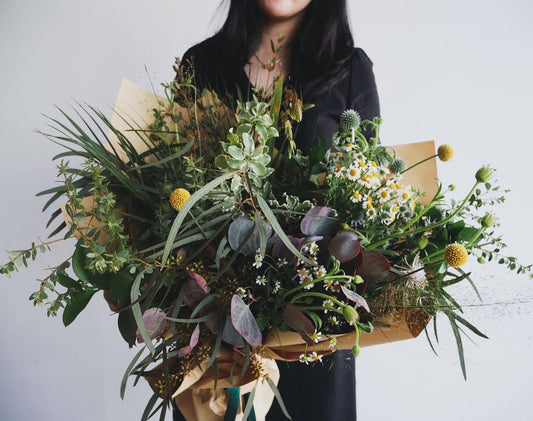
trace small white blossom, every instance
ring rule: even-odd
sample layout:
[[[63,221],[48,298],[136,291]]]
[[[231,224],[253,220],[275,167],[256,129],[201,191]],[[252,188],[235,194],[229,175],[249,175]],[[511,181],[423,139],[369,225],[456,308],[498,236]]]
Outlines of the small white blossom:
[[[264,257],[260,249],[257,249],[255,253],[255,260],[252,266],[256,268],[260,268],[262,266]]]
[[[316,343],[320,342],[322,333],[315,330],[316,331],[312,334],[311,335],[311,339]]]
[[[307,355],[305,354],[301,354],[299,357],[299,361],[306,364],[309,364],[309,359]]]

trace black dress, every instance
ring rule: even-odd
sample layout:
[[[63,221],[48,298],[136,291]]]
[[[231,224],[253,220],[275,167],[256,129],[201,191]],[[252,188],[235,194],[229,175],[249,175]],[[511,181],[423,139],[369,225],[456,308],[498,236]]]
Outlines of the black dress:
[[[323,364],[306,365],[300,362],[278,362],[281,376],[278,386],[288,411],[294,421],[356,421],[355,360],[351,350],[337,352],[323,359]],[[356,110],[363,119],[372,119],[380,114],[378,96],[371,61],[362,49],[354,48],[349,71],[343,79],[327,91],[320,89],[321,80],[290,81],[299,87],[304,103],[313,103],[314,107],[304,112],[303,119],[298,127],[295,138],[297,146],[305,152],[321,139],[331,139],[332,134],[337,131],[340,114],[347,109]],[[197,85],[214,89],[220,97],[239,98],[248,98],[252,90],[251,83],[243,68],[229,63],[220,63],[218,41],[216,35],[189,49],[183,56],[182,65],[188,66],[192,64]],[[274,403],[267,416],[267,421],[281,421],[286,419],[274,398]],[[182,420],[179,414],[175,414],[175,420]]]

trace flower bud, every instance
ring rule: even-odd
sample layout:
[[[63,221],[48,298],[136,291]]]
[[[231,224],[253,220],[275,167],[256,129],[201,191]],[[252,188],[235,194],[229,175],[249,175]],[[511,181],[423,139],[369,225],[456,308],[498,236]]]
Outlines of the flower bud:
[[[361,348],[359,345],[354,345],[356,346],[352,347],[352,351],[355,357],[356,355],[356,357],[360,354]]]
[[[491,177],[493,173],[493,169],[488,166],[483,166],[476,172],[475,177],[478,182],[484,183],[488,181]]]
[[[427,238],[428,237],[421,237],[418,239],[417,246],[419,249],[423,249],[428,245],[429,241]]]
[[[363,278],[359,275],[355,275],[354,279],[354,283],[356,284],[360,284],[364,283],[364,282]]]
[[[348,324],[352,325],[357,321],[359,320],[359,315],[355,308],[349,305],[346,305],[343,309],[343,316],[347,322]]]
[[[494,217],[491,213],[487,212],[481,219],[480,224],[481,222],[482,227],[487,228],[491,227],[494,223]]]

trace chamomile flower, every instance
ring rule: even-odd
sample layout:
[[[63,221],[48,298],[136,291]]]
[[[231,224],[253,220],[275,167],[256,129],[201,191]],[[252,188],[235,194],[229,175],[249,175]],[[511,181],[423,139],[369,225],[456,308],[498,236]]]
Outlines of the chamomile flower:
[[[347,142],[344,146],[344,149],[349,152],[353,150],[355,150],[356,146],[355,144],[351,142]]]
[[[335,326],[339,325],[339,322],[336,316],[330,316],[328,319],[328,323],[333,326]]]
[[[361,169],[357,167],[352,165],[347,169],[346,174],[346,178],[351,181],[354,181],[358,179],[361,175]]]
[[[319,278],[324,276],[328,273],[327,272],[326,268],[322,265],[321,265],[313,268],[313,272],[316,278]]]
[[[262,275],[261,276],[257,276],[256,280],[256,284],[263,286],[266,284],[266,277]]]
[[[309,359],[307,355],[305,354],[301,354],[299,357],[299,361],[306,364],[309,364]]]
[[[370,219],[372,219],[376,217],[377,213],[376,209],[372,207],[373,208],[366,209],[366,216]]]
[[[362,201],[363,199],[363,195],[358,191],[356,191],[352,193],[350,200],[354,203],[358,203]]]
[[[336,348],[337,343],[337,339],[338,338],[334,337],[329,340],[329,347],[332,348]]]
[[[336,292],[340,291],[341,287],[339,281],[334,281],[330,279],[326,279],[324,282],[324,289],[327,291],[331,291]]]
[[[320,342],[322,336],[321,336],[322,334],[316,330],[310,336],[312,340],[316,343]]]
[[[238,295],[242,297],[244,297],[246,294],[246,290],[244,288],[240,287],[238,287],[235,292]]]
[[[378,193],[378,198],[380,202],[384,202],[388,201],[391,197],[391,193],[389,189],[385,188],[381,189],[380,189]]]
[[[333,170],[333,175],[336,177],[342,177],[345,171],[345,168],[339,165],[336,165]]]
[[[317,354],[316,350],[315,352],[314,350],[308,357],[310,361],[314,362],[319,361],[321,362],[322,360],[322,355]]]
[[[302,266],[297,270],[297,274],[296,276],[300,278],[300,280],[304,278],[309,276],[310,273],[308,268],[304,266]]]
[[[288,262],[286,258],[284,257],[280,258],[278,258],[277,262],[277,266],[280,267],[281,267],[288,264]]]
[[[304,289],[307,290],[313,288],[314,284],[312,281],[313,281],[313,277],[311,276],[308,276],[300,278],[300,284],[304,285]]]
[[[305,253],[310,253],[311,255],[315,255],[318,253],[319,249],[319,248],[315,241],[310,241],[312,242],[307,243],[302,247],[302,251]]]
[[[324,309],[324,313],[327,314],[328,312],[329,311],[334,308],[334,302],[328,299],[323,301],[322,306]]]
[[[280,281],[276,280],[274,283],[274,286],[272,292],[275,294],[277,294],[281,288],[281,285]]]

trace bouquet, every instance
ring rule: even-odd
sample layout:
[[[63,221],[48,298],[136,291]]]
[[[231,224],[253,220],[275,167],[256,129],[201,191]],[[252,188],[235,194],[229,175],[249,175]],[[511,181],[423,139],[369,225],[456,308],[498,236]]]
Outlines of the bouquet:
[[[380,118],[362,121],[356,110],[346,110],[340,117],[339,129],[332,138],[323,140],[305,156],[294,144],[293,132],[307,106],[278,78],[269,102],[258,96],[232,109],[210,91],[199,92],[190,76],[177,69],[179,78],[165,86],[166,98],[142,93],[133,111],[119,101],[111,120],[94,107],[80,105],[72,116],[62,110],[62,120],[51,119],[52,132],[42,134],[66,149],[55,157],[61,185],[39,193],[50,197],[43,210],[55,207],[48,225],[56,224],[49,237],[61,236],[14,253],[0,271],[8,275],[50,248],[54,241],[75,238],[72,256],[54,267],[30,298],[35,304],[47,304],[49,316],[62,312],[63,324],[70,325],[99,290],[117,314],[119,332],[130,347],[143,344],[126,369],[121,388],[122,395],[129,377],[146,378],[155,392],[141,418],[147,419],[161,410],[161,420],[173,400],[190,420],[204,410],[194,403],[209,401],[208,411],[222,416],[229,411],[240,411],[244,420],[253,411],[266,413],[274,396],[284,408],[276,383],[279,376],[273,359],[298,360],[303,364],[320,364],[323,356],[341,349],[352,349],[357,356],[362,345],[417,336],[439,312],[449,320],[457,343],[462,370],[467,376],[461,342],[465,329],[481,337],[487,337],[461,315],[461,304],[446,291],[449,286],[466,281],[476,288],[470,274],[461,269],[469,256],[506,265],[511,270],[530,273],[532,269],[501,253],[505,245],[496,231],[498,224],[491,208],[506,197],[494,180],[494,170],[486,165],[474,173],[471,190],[459,201],[447,200],[448,191],[434,177],[435,158],[449,162],[454,152],[449,145],[440,145],[436,153],[432,142],[399,148],[408,155],[430,148],[418,161],[404,159],[392,149],[379,144]],[[140,93],[127,82],[124,89]],[[240,397],[249,393],[246,403]]]

